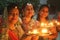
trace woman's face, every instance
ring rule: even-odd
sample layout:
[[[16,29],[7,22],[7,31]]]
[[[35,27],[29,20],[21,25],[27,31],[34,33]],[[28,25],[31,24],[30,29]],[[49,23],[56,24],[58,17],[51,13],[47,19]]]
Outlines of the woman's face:
[[[43,7],[39,12],[40,17],[44,17],[44,18],[48,16],[48,7]]]
[[[27,5],[24,10],[24,12],[23,10],[24,16],[29,17],[31,17],[35,14],[34,13],[33,5]]]
[[[11,9],[8,13],[8,22],[11,23],[15,24],[18,20],[19,14],[19,10],[16,8]]]

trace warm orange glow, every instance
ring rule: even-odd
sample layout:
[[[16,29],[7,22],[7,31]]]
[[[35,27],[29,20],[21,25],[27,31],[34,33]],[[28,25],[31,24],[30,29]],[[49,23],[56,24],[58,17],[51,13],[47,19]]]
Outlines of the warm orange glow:
[[[45,25],[45,23],[41,23],[41,27],[44,27]]]
[[[47,23],[49,24],[45,23],[42,22],[40,25],[40,28],[38,29],[34,29],[29,31],[28,34],[33,34],[42,36],[46,36],[51,34],[53,33],[49,32],[49,29],[47,29],[54,26],[53,22]]]
[[[53,27],[54,26],[53,22],[51,22],[47,25],[50,27]]]
[[[57,24],[58,25],[60,25],[59,21]]]
[[[39,33],[41,33],[40,36],[48,36],[49,34],[49,30],[46,28],[42,28],[41,32]]]
[[[44,25],[47,26],[47,24]]]
[[[42,28],[42,33],[48,33],[48,31],[45,27],[43,30]]]
[[[35,34],[38,34],[38,30],[33,30],[34,35]]]
[[[51,23],[46,24],[48,23],[42,23],[41,22],[40,27],[53,27],[54,26],[53,22],[49,22]]]
[[[34,29],[34,30],[27,32],[30,34],[38,34],[39,33],[37,29]]]
[[[40,27],[47,27],[47,23],[43,23],[43,21],[40,25]]]
[[[54,22],[58,25],[60,25],[60,23],[57,21]]]

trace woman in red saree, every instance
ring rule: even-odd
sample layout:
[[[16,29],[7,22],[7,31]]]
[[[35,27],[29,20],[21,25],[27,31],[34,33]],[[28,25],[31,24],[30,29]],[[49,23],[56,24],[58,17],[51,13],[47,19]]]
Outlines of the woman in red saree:
[[[19,9],[17,4],[11,3],[13,4],[10,4],[6,7],[8,8],[5,8],[3,16],[3,20],[4,20],[3,24],[2,28],[3,27],[2,29],[1,38],[0,40],[20,40],[22,36],[24,33],[21,27],[21,23],[22,23],[19,19]]]

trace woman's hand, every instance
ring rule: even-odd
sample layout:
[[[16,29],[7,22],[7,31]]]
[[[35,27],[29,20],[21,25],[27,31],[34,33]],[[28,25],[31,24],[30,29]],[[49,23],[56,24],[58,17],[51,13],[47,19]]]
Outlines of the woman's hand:
[[[38,40],[39,38],[39,36],[35,35],[33,35],[31,40]]]

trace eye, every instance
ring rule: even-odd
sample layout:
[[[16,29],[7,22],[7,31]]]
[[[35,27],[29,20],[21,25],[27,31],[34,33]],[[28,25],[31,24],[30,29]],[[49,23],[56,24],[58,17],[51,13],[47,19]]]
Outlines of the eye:
[[[17,17],[19,14],[20,13],[16,13]]]
[[[48,13],[48,11],[44,11],[47,13]]]

